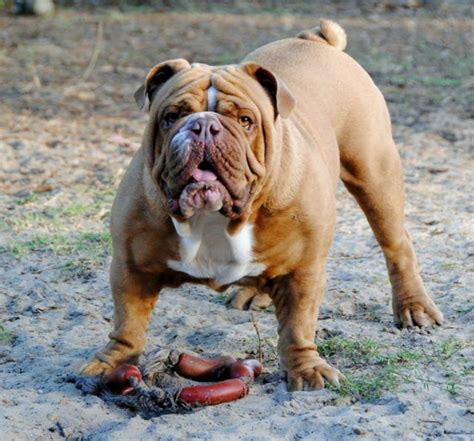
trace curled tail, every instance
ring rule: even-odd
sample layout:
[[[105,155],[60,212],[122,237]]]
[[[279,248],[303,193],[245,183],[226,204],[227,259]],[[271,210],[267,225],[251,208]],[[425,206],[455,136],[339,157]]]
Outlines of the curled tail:
[[[325,19],[321,19],[319,26],[309,30],[303,31],[297,35],[297,38],[326,43],[341,51],[345,49],[347,42],[346,34],[343,28],[338,24],[332,21]]]

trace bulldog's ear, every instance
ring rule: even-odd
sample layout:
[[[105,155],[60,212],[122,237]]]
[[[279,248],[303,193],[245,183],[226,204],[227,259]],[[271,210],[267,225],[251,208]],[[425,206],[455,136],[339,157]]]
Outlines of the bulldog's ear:
[[[150,105],[154,95],[165,82],[178,72],[191,66],[189,62],[183,59],[174,59],[155,65],[147,74],[144,84],[138,88],[134,95],[135,100],[139,108],[142,109],[145,105],[147,98]]]
[[[284,82],[278,78],[269,70],[254,62],[249,62],[242,65],[242,69],[251,76],[255,78],[268,93],[272,101],[275,111],[275,119],[278,114],[283,118],[287,118],[297,103],[295,99]]]

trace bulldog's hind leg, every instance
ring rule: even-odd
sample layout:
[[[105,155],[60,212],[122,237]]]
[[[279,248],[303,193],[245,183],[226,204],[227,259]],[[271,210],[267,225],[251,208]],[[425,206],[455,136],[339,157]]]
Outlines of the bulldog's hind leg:
[[[226,304],[236,309],[243,310],[253,310],[257,311],[265,308],[271,305],[272,301],[269,295],[255,287],[248,287],[234,286],[226,301]]]
[[[109,335],[110,341],[100,352],[96,353],[93,359],[82,367],[80,373],[89,376],[100,376],[109,374],[114,368],[123,363],[135,363],[144,349],[146,341],[146,332],[151,314],[157,299],[160,288],[149,279],[139,275],[131,273],[114,261],[111,270],[111,281],[114,306],[114,330]]]
[[[346,187],[355,197],[365,214],[385,257],[392,289],[392,304],[396,323],[403,327],[418,326],[422,327],[442,323],[444,317],[426,292],[419,273],[415,251],[410,237],[404,225],[404,186],[400,158],[390,132],[386,119],[383,125],[368,127],[353,135],[346,144],[341,146],[341,177]]]

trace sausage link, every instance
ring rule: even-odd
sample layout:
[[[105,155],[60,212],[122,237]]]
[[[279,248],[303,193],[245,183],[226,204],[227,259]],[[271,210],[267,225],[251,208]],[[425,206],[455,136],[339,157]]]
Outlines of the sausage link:
[[[188,405],[201,405],[199,406],[215,405],[235,400],[245,396],[248,392],[248,388],[244,381],[240,379],[230,379],[213,384],[189,386],[184,388],[178,393],[177,400]]]
[[[174,368],[175,372],[183,377],[199,381],[217,381],[225,378],[229,378],[229,368],[236,362],[235,358],[228,356],[211,359],[206,359],[196,356],[185,353],[181,354],[178,362]]]
[[[131,378],[135,378],[139,383],[142,379],[141,372],[135,365],[127,364],[123,364],[119,366],[105,379],[105,383],[112,393],[117,394],[126,394],[132,391],[134,388],[131,382]]]

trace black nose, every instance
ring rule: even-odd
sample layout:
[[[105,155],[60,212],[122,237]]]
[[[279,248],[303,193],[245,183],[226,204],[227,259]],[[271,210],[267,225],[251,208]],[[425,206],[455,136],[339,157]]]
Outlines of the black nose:
[[[195,134],[200,137],[214,137],[220,133],[222,129],[221,123],[215,118],[201,118],[203,117],[191,121],[190,130]]]

